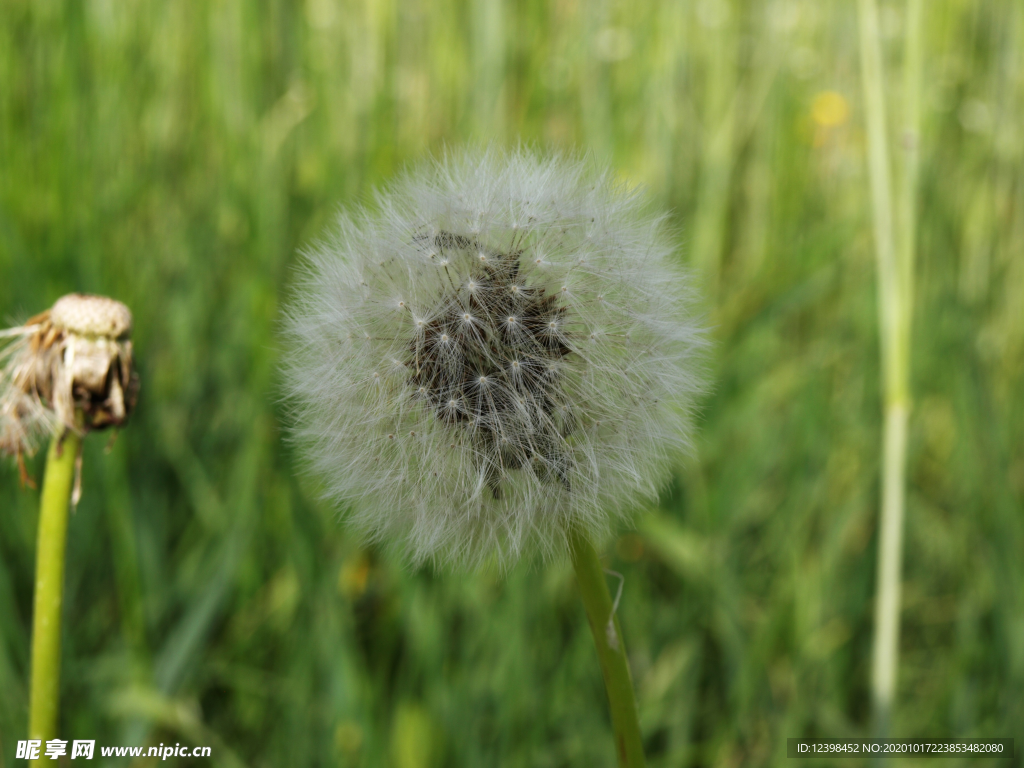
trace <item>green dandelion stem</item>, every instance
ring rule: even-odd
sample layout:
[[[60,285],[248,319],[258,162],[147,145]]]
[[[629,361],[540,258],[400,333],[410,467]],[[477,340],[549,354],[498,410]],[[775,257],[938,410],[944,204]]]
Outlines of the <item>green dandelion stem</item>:
[[[620,768],[637,768],[645,764],[637,707],[624,644],[618,618],[614,615],[613,606],[604,571],[594,547],[584,535],[575,532],[570,538],[571,556],[579,588],[595,643],[608,697],[619,764]]]
[[[54,436],[48,452],[41,501],[37,541],[36,572],[31,659],[29,738],[45,740],[56,738],[59,699],[61,624],[65,555],[69,506],[77,457],[81,446],[81,438],[72,430],[62,436]]]

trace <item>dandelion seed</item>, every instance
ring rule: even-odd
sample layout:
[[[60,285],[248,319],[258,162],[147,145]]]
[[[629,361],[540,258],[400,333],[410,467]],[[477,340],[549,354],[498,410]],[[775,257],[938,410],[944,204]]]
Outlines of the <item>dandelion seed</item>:
[[[506,567],[528,552],[553,557],[565,552],[572,531],[599,541],[640,502],[656,496],[678,455],[690,446],[690,409],[703,380],[697,362],[706,337],[690,308],[690,280],[676,265],[659,216],[649,212],[642,194],[624,189],[583,161],[488,152],[449,158],[414,171],[379,194],[386,215],[342,216],[339,236],[314,251],[290,308],[287,333],[292,341],[287,376],[298,419],[296,432],[314,469],[326,477],[331,498],[355,501],[352,521],[373,538],[404,550],[414,562],[477,564],[495,555]],[[398,291],[406,304],[423,310],[415,328],[350,286],[362,275],[371,294]],[[398,355],[405,362],[372,397],[352,385],[368,377],[379,360]],[[365,345],[335,348],[336,328],[354,324],[375,330]],[[439,483],[412,482],[429,476],[440,449],[450,461]],[[401,430],[417,437],[417,450],[384,449]],[[394,256],[383,266],[372,256],[384,247]],[[442,257],[423,259],[425,249]]]

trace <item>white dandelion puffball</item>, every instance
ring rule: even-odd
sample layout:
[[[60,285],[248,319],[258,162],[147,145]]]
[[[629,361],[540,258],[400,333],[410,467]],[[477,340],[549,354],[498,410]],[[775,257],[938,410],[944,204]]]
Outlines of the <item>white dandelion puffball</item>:
[[[676,263],[660,216],[649,213],[641,192],[624,188],[580,159],[538,158],[522,150],[505,154],[491,151],[449,156],[407,174],[377,195],[377,211],[342,216],[337,234],[311,251],[287,317],[288,390],[297,420],[296,437],[305,445],[312,468],[325,478],[329,498],[352,503],[352,522],[373,539],[402,549],[412,561],[476,565],[494,555],[505,567],[530,551],[549,557],[565,551],[571,530],[600,540],[638,503],[656,496],[680,453],[689,447],[691,406],[701,382],[698,360],[706,335],[691,311],[691,283]]]

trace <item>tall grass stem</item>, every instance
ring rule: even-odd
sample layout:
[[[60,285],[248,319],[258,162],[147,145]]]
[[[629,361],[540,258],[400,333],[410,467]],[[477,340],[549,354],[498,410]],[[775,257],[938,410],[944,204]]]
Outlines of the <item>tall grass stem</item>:
[[[922,64],[921,24],[923,11],[921,0],[908,0],[905,44],[902,149],[902,173],[895,205],[887,130],[885,84],[876,0],[859,0],[861,65],[868,138],[868,162],[877,264],[879,319],[881,341],[884,413],[882,492],[872,668],[872,713],[874,733],[882,738],[889,733],[897,680],[900,621],[903,522],[905,503],[905,475],[907,432],[910,404],[909,376],[915,236],[916,196],[919,159],[920,87]]]
[[[31,655],[29,738],[45,741],[56,737],[59,706],[61,639],[61,621],[68,515],[77,458],[81,445],[81,438],[70,429],[66,434],[53,436],[48,452],[41,501],[37,540],[36,572]],[[40,759],[31,762],[38,765],[49,764]]]
[[[570,543],[572,560],[579,588],[595,643],[609,701],[616,748],[620,768],[638,768],[645,765],[645,760],[638,716],[638,710],[619,621],[613,610],[613,605],[606,578],[597,553],[590,541],[582,534],[573,534]]]
[[[717,298],[722,280],[723,253],[726,243],[726,229],[729,211],[730,183],[735,164],[735,139],[737,124],[737,92],[739,84],[738,61],[737,9],[727,2],[717,10],[724,17],[716,20],[716,28],[707,30],[702,37],[708,59],[704,123],[705,127],[701,154],[692,251],[695,264],[699,269],[713,298]]]

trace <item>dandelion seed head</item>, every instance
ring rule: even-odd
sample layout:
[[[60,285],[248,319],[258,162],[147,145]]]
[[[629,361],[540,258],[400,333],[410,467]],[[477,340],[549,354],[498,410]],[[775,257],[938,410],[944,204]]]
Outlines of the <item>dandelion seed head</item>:
[[[304,445],[311,467],[325,478],[329,498],[352,504],[351,521],[372,538],[403,550],[413,562],[476,564],[494,556],[506,567],[525,554],[560,556],[574,528],[600,540],[639,504],[656,496],[680,453],[689,448],[692,406],[702,382],[699,361],[706,335],[693,313],[690,281],[677,265],[660,217],[651,213],[641,193],[623,188],[585,161],[491,151],[449,157],[407,174],[379,194],[381,214],[358,212],[341,217],[336,234],[307,255],[307,268],[288,311],[288,387],[297,422],[295,437]],[[397,295],[416,312],[415,324],[372,296]],[[359,346],[334,343],[352,327],[373,330]],[[357,385],[370,377],[381,382],[372,392]],[[386,379],[374,369],[391,360]]]

